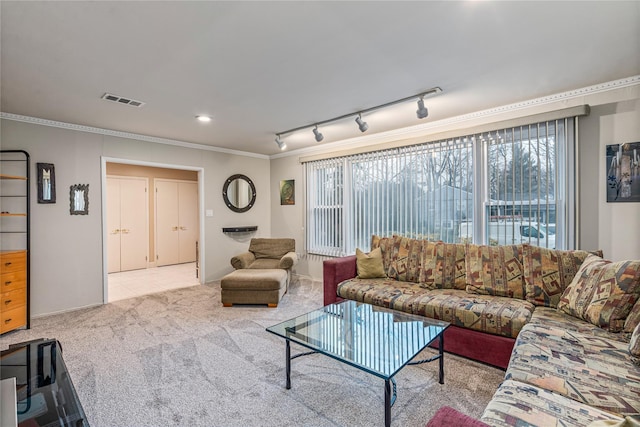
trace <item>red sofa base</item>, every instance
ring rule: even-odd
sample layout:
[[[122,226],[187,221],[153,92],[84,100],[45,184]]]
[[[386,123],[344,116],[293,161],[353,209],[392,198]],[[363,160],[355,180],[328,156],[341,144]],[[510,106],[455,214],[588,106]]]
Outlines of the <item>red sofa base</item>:
[[[504,369],[507,368],[513,348],[515,343],[515,339],[489,334],[452,325],[444,332],[444,351],[451,353]],[[434,342],[431,347],[437,347],[438,343]]]

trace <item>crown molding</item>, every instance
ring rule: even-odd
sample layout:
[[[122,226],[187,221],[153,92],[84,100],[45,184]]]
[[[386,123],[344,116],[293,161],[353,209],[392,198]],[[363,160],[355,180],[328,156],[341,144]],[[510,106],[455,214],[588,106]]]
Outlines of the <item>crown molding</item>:
[[[51,127],[110,136],[137,140],[200,150],[217,152],[241,156],[263,159],[269,159],[269,156],[260,154],[223,148],[221,147],[210,146],[182,141],[151,136],[114,130],[56,121],[9,113],[0,112],[0,118],[3,119],[16,121]]]
[[[363,146],[374,145],[396,140],[422,136],[430,133],[437,129],[453,125],[467,123],[475,120],[498,116],[508,113],[570,100],[622,88],[640,85],[640,74],[630,77],[555,94],[471,113],[440,120],[392,130],[371,135],[357,137],[318,146],[309,147],[271,155],[269,159],[274,159],[342,150]]]

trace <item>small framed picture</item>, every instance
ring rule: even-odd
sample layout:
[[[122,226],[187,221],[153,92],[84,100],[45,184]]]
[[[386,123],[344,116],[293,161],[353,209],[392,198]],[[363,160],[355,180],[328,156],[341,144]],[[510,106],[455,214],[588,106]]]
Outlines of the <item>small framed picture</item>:
[[[631,143],[606,145],[606,156],[607,186],[606,190],[607,198],[607,202],[640,202],[640,142],[635,142]]]
[[[37,202],[43,204],[49,204],[56,203],[55,169],[53,164],[47,163],[36,163],[37,173]]]
[[[280,183],[280,199],[281,205],[295,205],[295,180],[282,180]]]

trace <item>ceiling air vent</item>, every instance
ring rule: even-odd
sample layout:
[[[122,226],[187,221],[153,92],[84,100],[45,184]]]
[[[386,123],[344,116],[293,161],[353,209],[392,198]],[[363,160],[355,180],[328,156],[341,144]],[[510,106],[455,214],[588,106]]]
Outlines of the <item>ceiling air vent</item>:
[[[131,99],[108,93],[106,93],[100,98],[102,99],[128,105],[135,107],[141,107],[145,105],[145,103],[144,102]]]

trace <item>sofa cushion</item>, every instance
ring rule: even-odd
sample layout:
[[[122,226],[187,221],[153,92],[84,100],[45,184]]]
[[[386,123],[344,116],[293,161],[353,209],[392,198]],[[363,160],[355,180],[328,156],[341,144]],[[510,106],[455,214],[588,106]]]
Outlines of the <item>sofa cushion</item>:
[[[425,241],[423,251],[422,268],[420,274],[419,282],[424,287],[428,289],[466,289],[465,245],[453,243]]]
[[[386,278],[366,279],[355,278],[344,281],[338,284],[336,291],[337,295],[342,298],[357,301],[388,308],[392,308],[392,304],[393,300],[404,293],[416,292],[421,293],[426,292],[426,290],[411,282],[402,282],[384,277]]]
[[[640,297],[635,305],[634,305],[626,319],[623,331],[626,333],[632,333],[637,325],[640,324]]]
[[[588,321],[596,325],[614,332],[621,331],[624,327],[625,320],[640,295],[640,261],[628,261],[612,262],[590,254],[585,260],[571,283],[564,292],[558,305],[558,309],[568,314]]]
[[[376,235],[372,235],[371,244],[371,251],[377,248],[381,249],[383,264],[384,271],[386,272],[389,270],[391,263],[391,258],[393,253],[393,249],[394,237],[381,237]]]
[[[256,259],[265,258],[275,258],[279,259],[289,252],[295,252],[295,239],[287,238],[252,238],[250,243],[249,250],[251,252],[255,255]]]
[[[631,339],[629,345],[629,351],[632,360],[636,365],[640,365],[640,324],[636,326],[636,327],[632,334]]]
[[[524,248],[523,261],[523,268],[525,283],[525,291],[526,299],[537,306],[556,307],[564,291],[574,278],[581,265],[589,253],[602,256],[602,251],[590,252],[579,250],[564,250],[550,249],[527,244]]]
[[[523,326],[530,320],[534,306],[527,301],[508,298],[483,295],[471,295],[462,290],[448,289],[429,290],[410,282],[401,282],[391,279],[379,279],[363,280],[355,278],[338,284],[337,293],[340,297],[368,303],[423,316],[446,321],[454,325],[478,331],[512,338],[516,337]]]
[[[472,293],[523,299],[525,295],[523,273],[523,245],[508,245],[494,246],[467,244],[465,252],[467,292]]]
[[[381,278],[386,277],[382,261],[382,257],[380,248],[376,248],[367,254],[356,248],[356,266],[358,277],[362,279]]]
[[[400,281],[418,283],[419,281],[423,255],[423,249],[424,241],[400,236],[394,236],[392,249],[390,266],[387,271],[387,276]]]
[[[505,379],[511,379],[536,386],[603,410],[619,414],[629,415],[640,413],[640,369],[630,361],[627,343],[608,339],[586,333],[565,330],[543,323],[530,323],[522,329],[517,339],[507,371]]]
[[[536,307],[529,324],[540,324],[555,328],[559,330],[577,332],[611,340],[619,341],[625,343],[629,342],[630,334],[622,333],[617,333],[611,332],[585,321],[569,315],[550,307]]]
[[[531,427],[535,426],[554,427],[583,427],[595,421],[602,420],[608,420],[623,421],[622,417],[615,415],[532,385],[517,381],[507,380],[502,383],[489,403],[481,417],[481,421],[493,426],[523,426]]]

